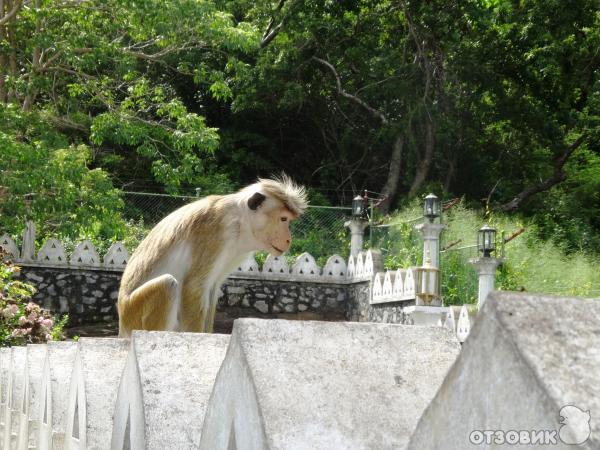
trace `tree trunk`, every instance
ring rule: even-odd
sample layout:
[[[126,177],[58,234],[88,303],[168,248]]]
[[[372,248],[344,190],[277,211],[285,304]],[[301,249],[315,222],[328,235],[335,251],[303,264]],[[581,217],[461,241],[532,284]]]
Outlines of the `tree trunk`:
[[[384,214],[388,212],[392,202],[396,196],[398,187],[402,162],[404,140],[403,135],[399,134],[394,141],[388,174],[386,182],[382,190],[385,200],[381,203],[380,208]]]
[[[428,119],[425,126],[425,147],[423,156],[418,163],[414,179],[409,191],[408,197],[414,197],[427,177],[433,160],[435,142],[434,133],[434,127],[432,121]]]
[[[6,25],[7,33],[7,38],[9,46],[8,67],[8,73],[14,81],[16,80],[18,73],[16,39],[14,33],[14,23],[15,19],[13,16]],[[7,96],[7,101],[15,101],[18,96],[14,87],[10,87]],[[13,9],[13,0],[6,0],[6,10],[9,11]]]
[[[456,159],[455,157],[451,157],[451,158],[448,162],[448,166],[445,178],[444,185],[444,189],[445,193],[450,191],[451,184],[454,178],[456,167]]]
[[[35,87],[35,78],[38,74],[41,64],[41,50],[39,46],[35,46],[32,51],[32,60],[27,89],[23,103],[22,109],[29,112],[32,108],[37,94]],[[35,33],[36,37],[41,38],[42,24],[40,14],[41,4],[41,0],[36,0],[35,4],[36,20],[36,26]]]
[[[6,31],[4,25],[0,25],[0,103],[5,104],[7,100],[7,95],[5,83],[6,69],[7,60],[5,52],[1,49],[6,38]],[[4,0],[0,0],[0,19],[5,18],[5,4]]]
[[[548,190],[565,180],[566,176],[563,169],[565,164],[574,151],[585,141],[586,135],[581,135],[577,140],[570,145],[560,154],[554,159],[554,170],[553,175],[541,182],[527,187],[508,202],[497,208],[503,211],[512,211],[517,210],[522,202],[536,194]]]

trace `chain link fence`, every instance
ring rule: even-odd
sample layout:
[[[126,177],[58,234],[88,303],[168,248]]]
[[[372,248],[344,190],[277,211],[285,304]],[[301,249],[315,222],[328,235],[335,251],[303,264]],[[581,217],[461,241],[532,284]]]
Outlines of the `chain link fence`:
[[[297,255],[304,252],[309,252],[317,259],[319,263],[323,264],[327,257],[337,253],[346,257],[349,253],[350,239],[344,225],[351,212],[351,207],[315,206],[311,205],[299,219],[291,223],[291,229],[293,236],[292,246],[288,253],[292,255]],[[198,199],[197,197],[187,196],[133,192],[123,192],[123,198],[125,205],[124,214],[125,218],[136,223],[147,232],[163,218],[171,212],[184,205]]]
[[[368,247],[380,250],[383,258],[385,267],[389,269],[404,268],[421,265],[423,260],[423,243],[422,236],[414,227],[423,222],[423,216],[410,219],[384,224],[375,224],[369,227],[365,238],[368,243]]]

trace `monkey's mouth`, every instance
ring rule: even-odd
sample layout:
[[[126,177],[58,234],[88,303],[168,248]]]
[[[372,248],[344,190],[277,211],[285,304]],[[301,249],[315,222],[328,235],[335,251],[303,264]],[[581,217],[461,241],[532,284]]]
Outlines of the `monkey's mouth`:
[[[275,245],[271,244],[271,247],[281,254],[285,253],[284,252],[284,251],[276,247]]]

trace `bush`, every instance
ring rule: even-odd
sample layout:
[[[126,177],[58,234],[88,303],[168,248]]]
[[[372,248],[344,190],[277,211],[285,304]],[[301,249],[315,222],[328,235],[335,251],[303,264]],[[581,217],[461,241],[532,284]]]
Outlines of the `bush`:
[[[19,268],[9,263],[0,262],[0,346],[6,346],[44,343],[48,341],[64,339],[63,330],[69,316],[64,316],[58,321],[47,311],[42,309],[36,304],[31,301],[31,297],[35,293],[35,289],[31,286],[15,279],[19,272]]]

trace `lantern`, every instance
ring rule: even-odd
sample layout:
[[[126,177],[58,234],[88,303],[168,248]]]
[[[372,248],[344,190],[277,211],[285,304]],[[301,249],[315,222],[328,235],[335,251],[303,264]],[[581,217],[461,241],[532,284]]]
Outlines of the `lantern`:
[[[353,199],[352,204],[352,214],[353,218],[364,218],[366,211],[364,199],[359,195],[358,195]]]
[[[434,219],[440,216],[441,210],[441,205],[438,197],[433,194],[430,194],[425,197],[424,206],[424,216],[428,219],[430,223],[433,223]]]
[[[495,251],[496,247],[496,229],[492,228],[488,225],[484,225],[478,232],[478,250],[482,253],[484,257],[490,257],[491,253]]]

